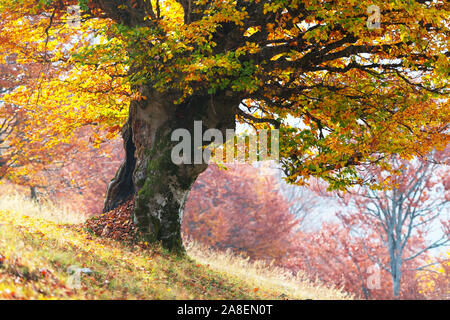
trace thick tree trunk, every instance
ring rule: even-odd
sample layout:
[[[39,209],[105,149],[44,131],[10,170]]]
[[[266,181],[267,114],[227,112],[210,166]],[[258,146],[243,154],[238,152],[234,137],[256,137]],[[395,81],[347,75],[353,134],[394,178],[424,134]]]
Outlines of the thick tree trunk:
[[[154,90],[147,89],[143,94],[148,99],[131,102],[129,118],[123,132],[124,144],[127,156],[108,188],[104,211],[110,210],[116,207],[134,194],[135,198],[135,206],[133,214],[134,222],[149,242],[161,242],[163,246],[173,251],[180,253],[184,252],[180,232],[184,207],[189,192],[198,175],[207,168],[207,163],[191,164],[175,164],[171,158],[173,147],[180,142],[171,140],[172,132],[177,129],[187,129],[194,139],[194,121],[202,121],[203,129],[215,128],[221,130],[225,135],[225,129],[235,129],[235,115],[239,101],[233,101],[225,95],[220,98],[209,96],[192,96],[180,105],[173,104],[175,97],[170,94],[163,94]],[[191,140],[191,147],[195,145]]]

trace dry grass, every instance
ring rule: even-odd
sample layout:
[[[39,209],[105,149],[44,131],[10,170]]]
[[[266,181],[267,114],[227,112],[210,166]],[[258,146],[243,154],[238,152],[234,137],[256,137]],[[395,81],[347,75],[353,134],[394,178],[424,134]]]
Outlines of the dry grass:
[[[0,235],[0,258],[4,260],[0,265],[0,299],[5,292],[16,292],[2,297],[32,299],[87,299],[264,299],[351,299],[352,297],[341,290],[327,287],[320,283],[311,281],[301,274],[294,276],[285,270],[260,262],[250,262],[242,257],[227,253],[214,251],[190,241],[186,245],[190,258],[175,258],[158,248],[138,249],[113,240],[97,238],[84,229],[72,226],[85,220],[86,216],[64,207],[45,202],[37,203],[10,187],[3,185],[0,189],[0,226],[3,225]],[[87,267],[95,271],[95,276],[86,278],[82,291],[73,291],[64,284],[67,278],[67,268],[72,265]],[[29,279],[16,270],[19,266],[31,274],[38,274],[40,270],[47,270],[53,277],[35,277]],[[32,288],[41,288],[39,292],[34,292]]]
[[[185,243],[189,255],[195,260],[222,274],[240,279],[251,286],[265,291],[282,293],[280,298],[285,298],[302,300],[306,299],[321,300],[345,300],[354,299],[351,295],[337,288],[330,288],[319,282],[308,279],[305,274],[299,273],[296,276],[287,270],[259,261],[250,262],[248,258],[234,254],[230,251],[224,252],[213,250],[190,240]]]
[[[23,189],[4,182],[3,184],[0,184],[0,209],[15,212],[19,212],[26,215],[51,221],[60,224],[75,224],[83,222],[89,217],[81,212],[76,212],[74,209],[67,206],[56,204],[40,199],[40,202],[32,201],[28,196],[24,195]]]

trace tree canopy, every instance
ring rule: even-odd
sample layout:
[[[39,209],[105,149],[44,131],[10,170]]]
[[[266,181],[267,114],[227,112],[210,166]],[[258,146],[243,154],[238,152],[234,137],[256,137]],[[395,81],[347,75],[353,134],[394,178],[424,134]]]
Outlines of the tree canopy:
[[[324,177],[337,188],[350,183],[360,183],[351,166],[366,163],[382,164],[385,155],[395,153],[407,158],[425,154],[433,147],[441,148],[447,144],[449,115],[447,100],[442,95],[448,93],[449,52],[448,3],[444,1],[305,1],[291,0],[257,1],[202,0],[156,1],[125,0],[105,1],[60,1],[8,0],[1,3],[0,41],[2,45],[2,58],[15,53],[19,62],[42,62],[41,78],[27,86],[18,88],[3,99],[9,103],[21,106],[33,114],[33,124],[46,123],[46,133],[60,140],[82,125],[94,123],[116,132],[124,122],[129,102],[134,99],[147,99],[137,88],[144,82],[163,92],[170,92],[176,104],[190,95],[201,93],[213,96],[220,90],[239,97],[243,103],[237,113],[239,119],[259,127],[268,123],[280,128],[282,161],[292,181],[299,182],[310,175]],[[367,27],[367,6],[377,4],[381,12],[381,28],[372,30]],[[67,5],[81,6],[82,20],[79,28],[66,23],[69,16]],[[301,127],[292,125],[291,117],[301,120]],[[33,134],[33,139],[41,139],[42,132]]]
[[[449,73],[449,2],[442,0],[369,1],[363,0],[110,0],[5,0],[0,3],[0,60],[13,56],[19,64],[39,64],[40,69],[33,81],[25,81],[3,94],[2,106],[23,114],[20,139],[13,139],[12,148],[20,148],[22,158],[39,152],[57,157],[52,150],[76,137],[79,128],[89,125],[107,131],[105,135],[93,134],[92,141],[97,144],[116,135],[122,127],[127,157],[109,188],[105,209],[115,207],[133,193],[137,194],[135,205],[136,221],[155,239],[166,241],[168,247],[180,245],[179,222],[187,195],[197,176],[206,169],[206,165],[177,165],[170,162],[170,133],[181,127],[191,131],[194,121],[203,120],[205,128],[234,129],[236,121],[249,124],[256,130],[271,127],[280,131],[280,161],[291,183],[304,184],[311,176],[327,180],[331,189],[343,189],[352,184],[379,186],[384,182],[358,175],[358,166],[373,166],[394,172],[388,160],[393,155],[409,160],[415,156],[424,157],[433,149],[443,150],[449,143],[448,77]],[[373,13],[379,12],[381,22],[373,24]]]

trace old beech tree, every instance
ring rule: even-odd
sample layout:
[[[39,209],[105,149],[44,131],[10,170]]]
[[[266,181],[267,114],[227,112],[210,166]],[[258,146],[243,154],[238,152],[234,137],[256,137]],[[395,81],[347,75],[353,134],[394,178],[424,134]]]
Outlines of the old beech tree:
[[[84,125],[93,125],[109,130],[112,136],[122,128],[126,158],[110,184],[104,210],[110,210],[135,194],[134,220],[150,241],[161,241],[164,246],[178,252],[183,252],[180,226],[185,200],[197,176],[207,168],[207,163],[175,165],[171,160],[171,149],[179,142],[171,141],[171,134],[178,127],[193,131],[194,121],[202,121],[203,129],[234,129],[237,121],[251,123],[255,129],[269,128],[280,129],[280,161],[291,182],[301,184],[312,176],[324,178],[334,190],[353,184],[377,185],[381,181],[365,181],[356,174],[355,166],[373,165],[389,171],[386,155],[395,154],[403,158],[424,155],[434,148],[443,149],[448,143],[449,108],[447,103],[449,60],[449,2],[416,0],[402,1],[328,0],[80,0],[1,0],[0,5],[0,59],[6,54],[16,54],[18,63],[40,62],[42,66],[39,79],[33,84],[20,87],[3,97],[4,101],[19,106],[29,114],[28,136],[34,141],[44,141],[42,152]],[[373,11],[367,10],[370,5],[377,5],[382,20],[378,26]],[[67,10],[74,4],[80,7],[81,20],[77,21],[76,10]],[[38,128],[44,118],[46,127],[35,131],[33,124]],[[48,73],[49,68],[60,71]]]

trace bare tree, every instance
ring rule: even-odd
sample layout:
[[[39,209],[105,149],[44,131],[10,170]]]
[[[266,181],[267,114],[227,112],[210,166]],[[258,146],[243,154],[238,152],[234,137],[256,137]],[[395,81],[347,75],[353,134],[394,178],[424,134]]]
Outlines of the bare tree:
[[[431,249],[449,244],[448,206],[450,200],[445,195],[445,179],[448,174],[448,169],[440,164],[447,158],[448,152],[435,153],[439,161],[420,161],[410,162],[394,158],[391,163],[403,173],[399,176],[393,177],[385,177],[381,171],[371,173],[375,176],[385,179],[392,185],[392,189],[383,190],[363,189],[343,199],[346,204],[353,203],[357,208],[356,212],[348,214],[340,214],[341,220],[358,232],[362,232],[361,224],[372,224],[376,229],[382,244],[387,249],[389,256],[389,263],[384,263],[376,256],[370,255],[371,259],[391,275],[393,284],[393,296],[398,297],[400,293],[402,274],[402,268],[405,262],[415,259]],[[441,236],[437,237],[415,252],[408,252],[407,245],[415,236],[422,237],[431,231],[441,217],[443,231]],[[422,266],[417,269],[423,269],[428,266]]]

